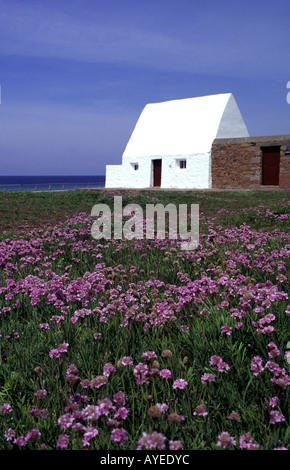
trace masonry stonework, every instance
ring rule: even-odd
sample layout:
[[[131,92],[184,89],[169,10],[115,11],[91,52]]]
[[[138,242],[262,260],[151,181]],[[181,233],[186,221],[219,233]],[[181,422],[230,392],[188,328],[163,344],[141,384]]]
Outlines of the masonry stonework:
[[[280,189],[290,189],[290,135],[282,135],[280,136],[254,137],[223,139],[215,139],[212,146],[211,156],[212,160],[212,188],[227,189],[246,189],[255,190],[263,187],[263,149],[267,147],[276,147],[280,148],[279,186]]]

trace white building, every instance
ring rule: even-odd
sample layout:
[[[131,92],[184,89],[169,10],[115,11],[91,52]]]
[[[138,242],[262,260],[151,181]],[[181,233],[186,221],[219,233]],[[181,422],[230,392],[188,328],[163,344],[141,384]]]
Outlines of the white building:
[[[146,105],[141,114],[123,154],[121,165],[106,165],[106,188],[147,188],[151,187],[172,188],[211,188],[211,149],[214,138],[249,137],[247,129],[233,95],[229,93],[186,99],[176,100]]]

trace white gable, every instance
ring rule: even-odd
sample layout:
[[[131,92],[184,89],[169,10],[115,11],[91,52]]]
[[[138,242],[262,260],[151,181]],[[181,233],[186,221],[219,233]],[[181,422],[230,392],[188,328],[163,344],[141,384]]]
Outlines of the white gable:
[[[155,155],[163,156],[170,155],[189,155],[210,152],[213,140],[218,137],[245,137],[249,135],[243,119],[232,94],[228,93],[187,99],[176,100],[146,105],[142,112],[124,152],[123,158],[132,158]]]
[[[215,138],[226,138],[245,137],[249,136],[247,129],[232,93],[227,93],[187,99],[176,100],[146,105],[139,118],[123,154],[121,165],[106,165],[106,188],[142,188],[151,187],[155,184],[163,188],[211,188],[211,147]],[[155,178],[155,160],[161,160],[161,182]]]

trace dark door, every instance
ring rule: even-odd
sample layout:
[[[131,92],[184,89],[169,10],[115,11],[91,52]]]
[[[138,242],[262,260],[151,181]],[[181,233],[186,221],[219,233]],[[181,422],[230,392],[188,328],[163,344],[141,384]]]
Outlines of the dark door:
[[[160,159],[156,160],[153,160],[153,186],[156,187],[160,187],[161,185],[161,178],[162,160]]]
[[[266,147],[262,149],[263,155],[262,178],[262,185],[279,185],[279,180],[280,158],[280,147],[276,146],[274,147]]]

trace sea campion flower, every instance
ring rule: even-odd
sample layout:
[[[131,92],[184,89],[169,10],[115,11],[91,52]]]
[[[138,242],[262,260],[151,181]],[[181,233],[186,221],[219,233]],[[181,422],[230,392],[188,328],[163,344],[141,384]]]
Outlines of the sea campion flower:
[[[171,440],[169,442],[169,449],[172,450],[183,450],[183,445],[181,441],[179,440],[175,441]]]
[[[226,326],[222,326],[220,329],[221,333],[223,333],[227,335],[228,336],[230,336],[232,333],[232,327],[230,326],[224,325]]]
[[[103,399],[99,400],[98,401],[98,406],[100,411],[100,415],[103,415],[108,416],[111,411],[111,410],[115,410],[115,407],[110,399],[106,398]]]
[[[176,424],[181,422],[185,420],[185,417],[182,415],[178,415],[178,414],[174,412],[170,414],[167,419],[171,424]]]
[[[157,358],[157,356],[155,352],[153,351],[148,351],[144,353],[143,353],[142,357],[148,362],[150,362]]]
[[[215,382],[215,378],[214,374],[208,373],[204,373],[201,378],[201,382],[204,384],[212,382]]]
[[[112,373],[116,372],[116,371],[115,367],[111,364],[105,364],[103,370],[103,375],[107,377],[109,377]]]
[[[63,415],[58,418],[58,422],[59,426],[63,429],[67,429],[71,427],[75,419],[73,415],[68,413]]]
[[[116,412],[114,416],[115,419],[119,419],[124,420],[126,419],[129,412],[129,410],[125,407],[120,407]]]
[[[0,407],[0,413],[7,414],[11,413],[13,411],[11,405],[8,403],[3,403]]]
[[[222,373],[225,371],[230,369],[230,367],[227,363],[223,361],[221,357],[215,355],[210,358],[210,365],[213,365],[217,366],[218,371]]]
[[[174,389],[184,389],[186,388],[188,384],[185,380],[180,378],[181,379],[176,379],[173,384],[172,387]]]
[[[279,399],[276,395],[275,397],[272,397],[269,402],[269,404],[271,408],[275,408],[277,405],[278,407]]]
[[[172,376],[171,371],[167,369],[163,369],[161,370],[160,370],[158,375],[163,378],[168,379],[170,379]]]
[[[68,447],[69,439],[69,435],[65,434],[62,434],[58,436],[58,438],[57,442],[56,447],[62,449],[66,449]]]
[[[124,406],[126,402],[127,398],[127,396],[123,393],[125,392],[119,391],[113,396],[113,400],[116,404],[120,406]]]
[[[67,352],[67,349],[69,345],[68,343],[63,343],[59,345],[58,348],[54,349],[52,349],[49,353],[49,357],[61,358],[64,352]]]
[[[99,432],[98,429],[92,426],[88,426],[90,427],[85,428],[85,431],[83,435],[82,443],[84,447],[86,447],[90,446],[91,441],[97,436]]]
[[[165,404],[161,404],[157,403],[157,404],[152,406],[148,409],[148,413],[151,417],[156,418],[160,418],[165,411],[167,411],[168,407],[169,406]]]
[[[271,424],[275,424],[280,422],[284,422],[285,421],[285,417],[284,416],[281,412],[277,410],[272,410],[274,411],[270,411],[270,422]]]
[[[100,407],[95,405],[88,405],[82,410],[81,414],[81,418],[86,421],[90,425],[98,420],[101,415]]]
[[[37,440],[41,435],[40,431],[36,429],[31,429],[26,435],[25,437],[26,441],[32,441],[30,442]]]
[[[138,444],[137,450],[142,450],[143,448],[147,450],[156,449],[162,450],[165,449],[166,441],[166,437],[162,434],[155,431],[153,431],[150,435],[145,432],[142,433],[142,437],[139,439]]]
[[[251,361],[251,369],[252,371],[254,376],[258,376],[264,369],[262,365],[262,359],[258,356],[254,356]]]
[[[27,445],[27,441],[25,437],[23,436],[19,436],[18,438],[14,439],[13,443],[21,447],[25,447]]]
[[[222,432],[218,437],[218,441],[216,445],[219,447],[226,448],[230,447],[231,445],[235,446],[236,444],[236,442],[234,438],[230,436],[231,435],[227,432]]]
[[[241,436],[239,441],[239,445],[240,449],[251,450],[256,450],[260,447],[259,445],[254,443],[253,439],[250,434],[249,432],[242,435]]]
[[[290,376],[286,375],[287,374],[282,374],[279,378],[275,378],[271,379],[271,382],[282,389],[286,389],[286,387],[290,385]]]
[[[269,358],[274,358],[279,356],[280,355],[280,351],[277,346],[274,342],[270,342],[268,345],[268,348],[270,348],[270,352],[268,354]]]
[[[206,316],[210,315],[210,311],[207,309],[203,309],[200,311],[200,315],[205,316]]]
[[[92,388],[94,388],[98,389],[103,386],[107,384],[108,380],[109,379],[105,376],[98,376],[94,378],[90,381],[90,383]]]
[[[241,419],[239,413],[238,413],[234,411],[232,411],[228,417],[227,418],[227,419],[235,421],[240,422]]]
[[[146,364],[140,363],[139,364],[135,366],[133,370],[136,380],[136,384],[139,385],[144,385],[149,383],[147,376],[149,372],[148,366]]]
[[[34,393],[34,397],[35,395],[38,399],[42,399],[46,397],[47,393],[48,392],[44,389],[40,389],[42,390],[36,390],[38,391]]]
[[[118,363],[118,365],[122,366],[126,366],[133,365],[133,358],[129,356],[124,356]]]
[[[128,439],[127,433],[125,429],[121,428],[116,428],[112,430],[111,435],[111,440],[121,445],[125,443]]]
[[[9,428],[6,432],[5,430],[4,436],[6,440],[7,441],[11,441],[15,438],[16,434],[15,430],[11,428]]]
[[[207,416],[208,414],[208,413],[205,408],[203,404],[199,404],[201,405],[197,405],[193,414],[193,415],[202,416]]]

